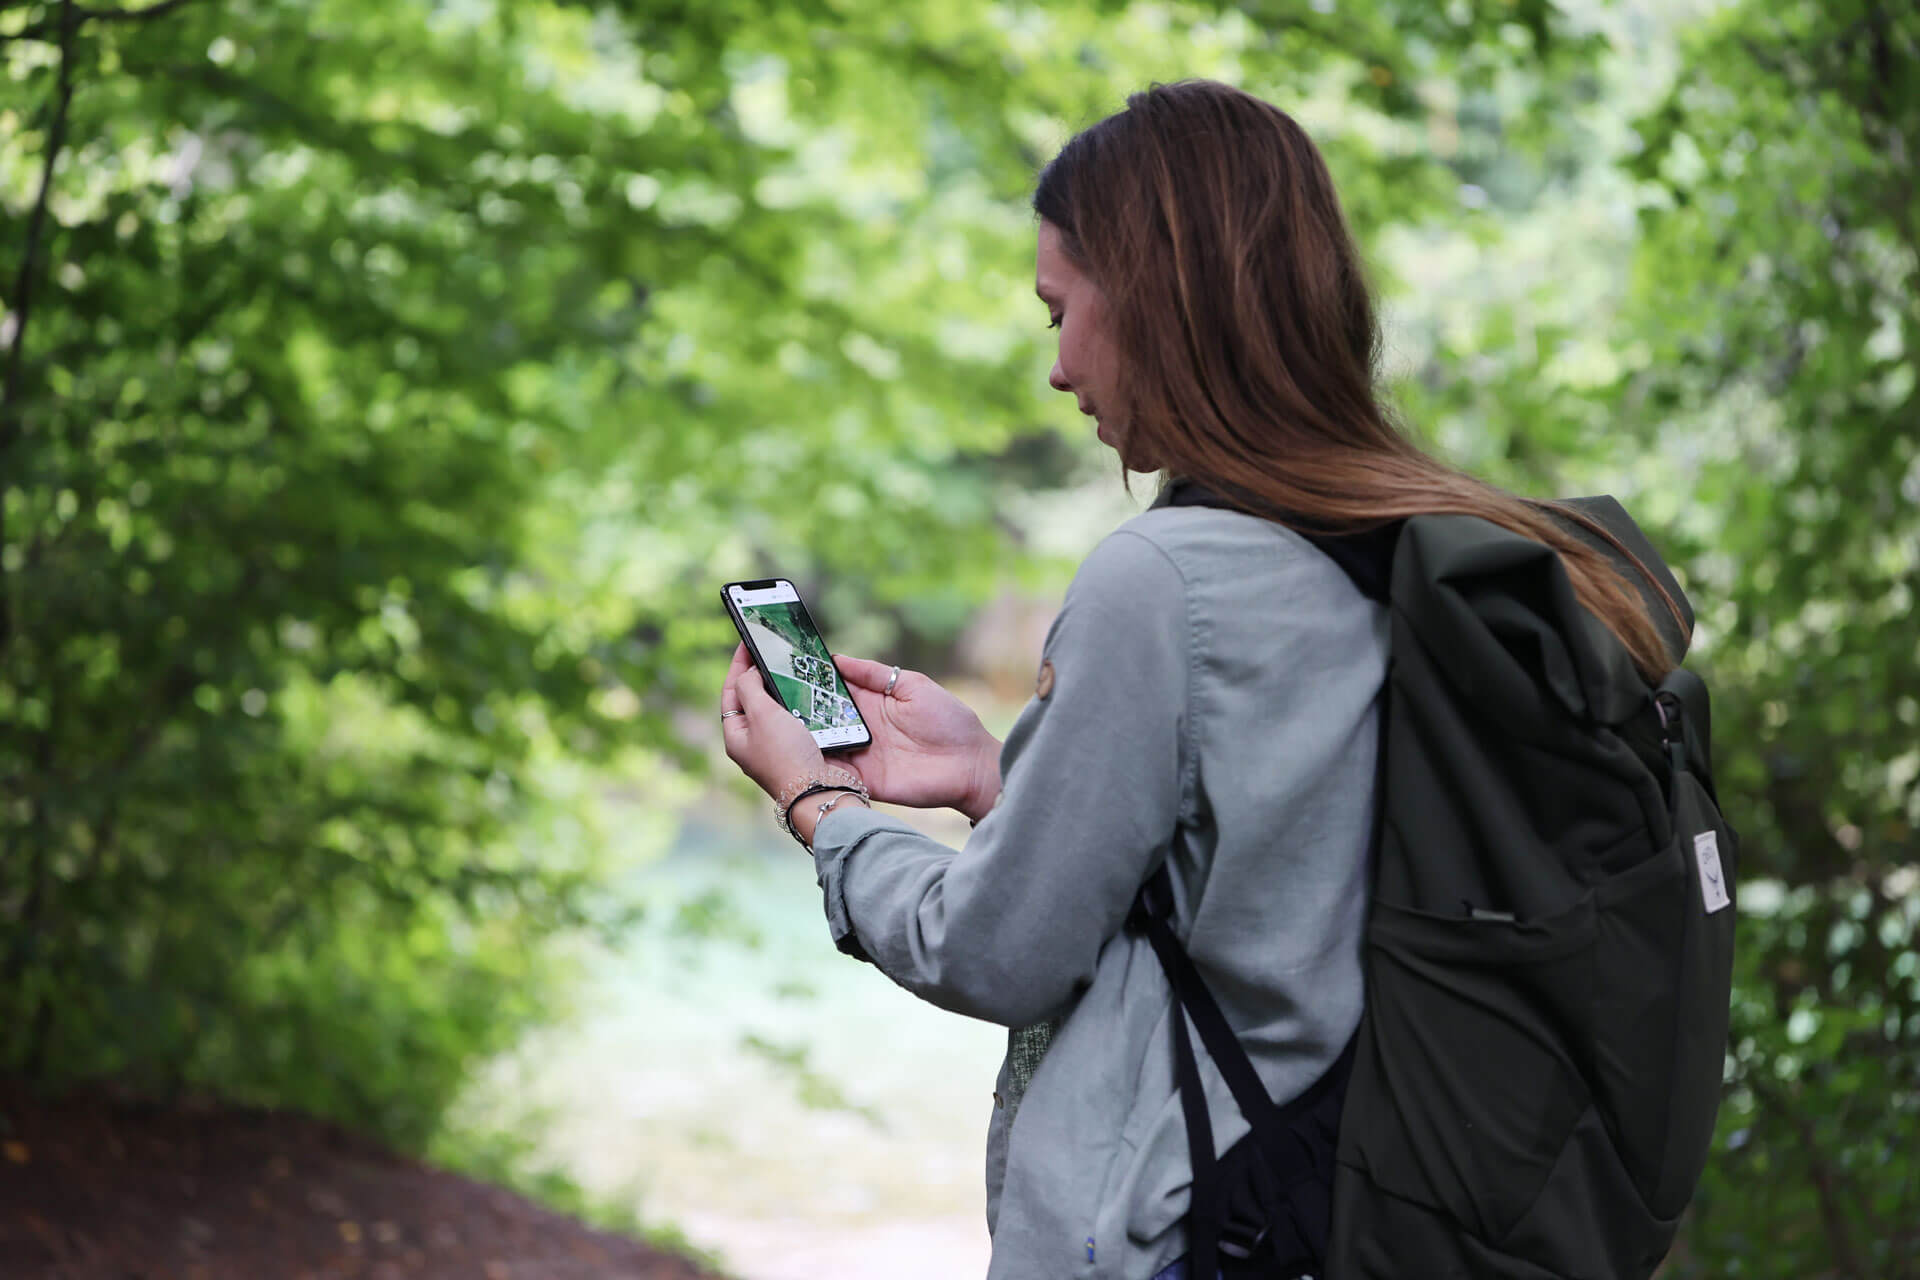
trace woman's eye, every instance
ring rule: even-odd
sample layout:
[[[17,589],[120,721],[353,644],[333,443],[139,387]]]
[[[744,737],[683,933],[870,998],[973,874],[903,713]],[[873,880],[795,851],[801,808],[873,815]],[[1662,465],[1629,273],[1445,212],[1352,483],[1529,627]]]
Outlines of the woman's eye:
[[[1048,327],[1051,329],[1058,329],[1061,324],[1061,317],[1058,315],[1052,315],[1049,320]]]

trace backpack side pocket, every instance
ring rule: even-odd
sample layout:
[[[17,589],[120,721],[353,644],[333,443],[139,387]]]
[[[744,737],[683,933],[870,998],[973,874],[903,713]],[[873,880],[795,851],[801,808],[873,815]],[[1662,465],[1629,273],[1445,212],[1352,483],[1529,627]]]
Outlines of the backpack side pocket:
[[[1376,902],[1369,932],[1368,1014],[1378,1076],[1363,1108],[1349,1107],[1342,1124],[1354,1126],[1350,1144],[1376,1185],[1395,1196],[1439,1210],[1484,1240],[1499,1240],[1535,1199],[1591,1097],[1578,1065],[1566,1049],[1570,1031],[1584,1023],[1596,926],[1593,895],[1555,916],[1532,922],[1440,916]]]

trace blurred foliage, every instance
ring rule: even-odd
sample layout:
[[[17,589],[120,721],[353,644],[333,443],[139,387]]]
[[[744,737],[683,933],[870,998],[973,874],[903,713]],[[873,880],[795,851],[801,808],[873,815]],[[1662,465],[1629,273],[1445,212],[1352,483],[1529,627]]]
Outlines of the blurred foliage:
[[[1611,395],[1625,419],[1650,427],[1678,476],[1672,532],[1702,609],[1706,665],[1716,683],[1721,792],[1742,833],[1742,875],[1761,881],[1751,891],[1721,1150],[1691,1232],[1692,1275],[1920,1276],[1920,637],[1913,623],[1920,562],[1920,9],[1879,0],[1739,4],[1688,35],[1683,68],[1666,99],[1637,123],[1644,145],[1628,166],[1644,195],[1643,235],[1622,326],[1624,370]]]
[[[1723,799],[1742,837],[1744,951],[1720,1144],[1673,1274],[1902,1276],[1920,1253],[1920,966],[1914,941],[1920,663],[1911,618],[1920,542],[1915,396],[1920,38],[1911,6],[1854,0],[1720,6],[1673,38],[1676,5],[1495,0],[1009,3],[843,0],[564,3],[560,0],[120,0],[128,8],[17,0],[0,6],[0,1069],[54,1082],[101,1075],[299,1106],[421,1145],[475,1065],[553,1009],[565,975],[543,938],[584,924],[618,929],[591,821],[595,769],[650,779],[702,766],[680,712],[706,717],[732,635],[712,593],[729,576],[793,575],[839,643],[930,654],[991,588],[1059,582],[1007,516],[1017,496],[1065,491],[1101,462],[1073,414],[1048,402],[1045,314],[1031,295],[1031,176],[1062,140],[1150,80],[1213,74],[1287,105],[1319,138],[1392,303],[1394,369],[1408,422],[1454,457],[1519,490],[1618,492],[1669,552],[1702,613],[1695,660],[1715,686]],[[701,903],[681,926],[727,937],[725,904]]]
[[[1894,1280],[1916,1274],[1916,1111],[1920,1109],[1910,1022],[1902,1029],[1900,1009],[1911,1006],[1920,953],[1920,894],[1910,873],[1889,903],[1863,885],[1809,884],[1784,893],[1776,881],[1746,886],[1732,1026],[1732,1085],[1722,1107],[1715,1154],[1695,1202],[1685,1245],[1668,1274],[1679,1276],[1829,1276]]]
[[[1400,303],[1401,402],[1411,418],[1463,461],[1526,492],[1616,492],[1672,561],[1701,616],[1690,660],[1714,689],[1716,769],[1722,803],[1739,832],[1742,924],[1728,1081],[1714,1156],[1667,1275],[1886,1278],[1920,1275],[1920,637],[1911,621],[1920,575],[1920,294],[1920,9],[1872,2],[1758,4],[1713,5],[1673,33],[1660,6],[1625,6],[1606,25],[1613,55],[1565,83],[1561,129],[1530,153],[1463,143],[1453,157],[1470,213],[1457,224],[1394,230],[1395,259],[1417,263],[1424,301]],[[1449,94],[1461,113],[1512,110],[1497,84],[1491,95]]]
[[[812,1110],[837,1112],[857,1116],[876,1129],[884,1131],[888,1127],[884,1117],[876,1107],[850,1099],[834,1077],[821,1071],[812,1064],[808,1048],[803,1044],[786,1044],[749,1032],[742,1036],[741,1046],[745,1051],[764,1062],[792,1085],[801,1104]]]
[[[669,715],[708,705],[729,630],[710,593],[724,577],[777,568],[827,590],[823,613],[861,600],[949,624],[990,586],[1050,571],[1021,557],[996,516],[1004,493],[1063,483],[1085,455],[1044,419],[1044,315],[1030,294],[1030,176],[1060,140],[1154,76],[1223,74],[1316,111],[1363,230],[1437,206],[1447,189],[1416,125],[1422,78],[1485,82],[1513,63],[1573,64],[1591,52],[1541,0],[1505,3],[1229,4],[495,3],[490,0],[126,0],[124,7],[18,0],[0,6],[0,290],[0,922],[0,1068],[50,1082],[112,1074],[154,1091],[193,1087],[305,1108],[418,1144],[473,1066],[551,1008],[556,965],[538,939],[589,922],[612,927],[582,787],[556,793],[552,779],[616,761],[643,773],[699,764]]]

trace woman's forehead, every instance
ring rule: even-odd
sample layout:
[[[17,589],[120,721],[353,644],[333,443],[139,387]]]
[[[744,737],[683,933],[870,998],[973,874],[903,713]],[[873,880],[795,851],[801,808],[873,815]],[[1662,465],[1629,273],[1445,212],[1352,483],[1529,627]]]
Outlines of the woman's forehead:
[[[1036,239],[1036,267],[1035,271],[1036,291],[1044,297],[1050,294],[1057,295],[1069,286],[1078,273],[1064,251],[1061,235],[1058,228],[1048,221],[1041,220]]]

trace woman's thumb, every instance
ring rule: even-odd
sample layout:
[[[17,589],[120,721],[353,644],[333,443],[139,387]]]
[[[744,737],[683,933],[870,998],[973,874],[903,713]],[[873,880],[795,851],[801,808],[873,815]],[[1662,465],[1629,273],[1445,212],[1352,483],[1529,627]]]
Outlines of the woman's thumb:
[[[738,685],[742,709],[748,712],[750,721],[771,714],[788,714],[787,710],[766,690],[763,676],[755,669],[745,672]]]

